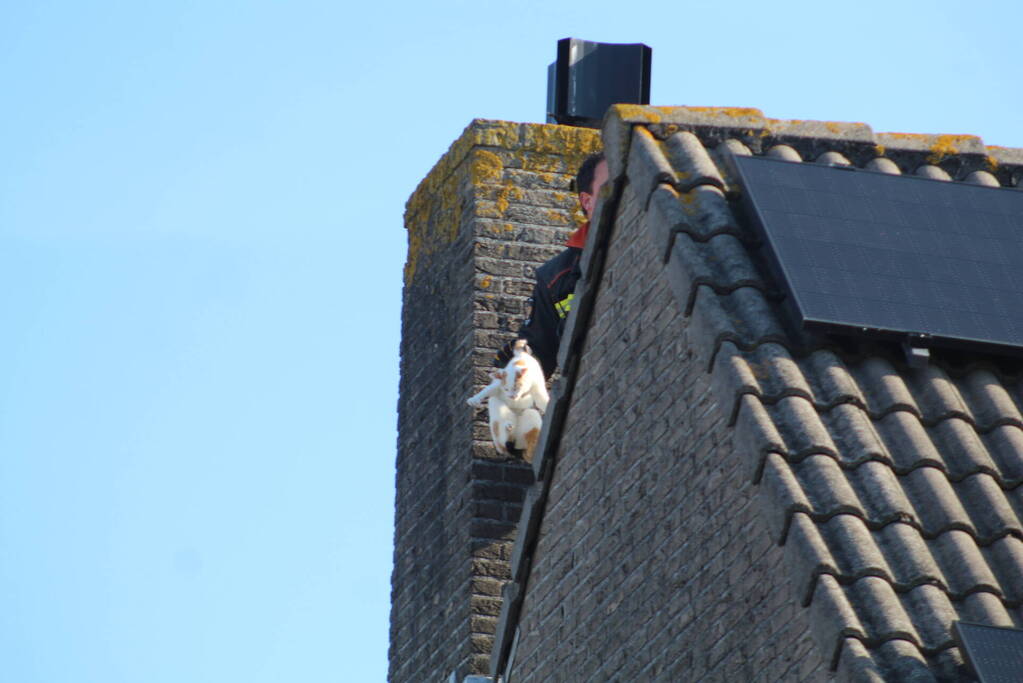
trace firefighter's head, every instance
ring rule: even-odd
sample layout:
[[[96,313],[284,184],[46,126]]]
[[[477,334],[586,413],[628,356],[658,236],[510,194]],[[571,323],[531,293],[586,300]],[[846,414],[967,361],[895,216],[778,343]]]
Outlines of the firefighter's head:
[[[608,168],[603,153],[596,153],[586,158],[580,167],[576,177],[575,186],[579,196],[579,201],[587,218],[591,218],[601,189],[608,178]]]

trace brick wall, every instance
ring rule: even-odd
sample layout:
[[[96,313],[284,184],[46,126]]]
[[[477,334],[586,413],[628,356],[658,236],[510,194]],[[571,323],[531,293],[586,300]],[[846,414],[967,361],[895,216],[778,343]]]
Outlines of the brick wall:
[[[510,681],[806,681],[829,680],[810,638],[805,615],[788,588],[781,549],[773,545],[759,520],[754,489],[739,453],[734,453],[724,422],[709,390],[709,375],[692,360],[687,322],[673,298],[640,220],[641,207],[626,187],[563,435],[519,621],[519,638],[510,673]]]
[[[485,383],[493,352],[513,335],[522,319],[535,267],[557,252],[577,220],[576,203],[568,184],[583,157],[597,147],[600,139],[595,131],[558,126],[474,120],[410,197],[404,219],[410,240],[403,297],[394,565],[392,583],[390,681],[443,681],[456,668],[465,674],[486,672],[521,501],[533,474],[520,460],[498,458],[489,441],[485,411],[475,416],[464,400]]]

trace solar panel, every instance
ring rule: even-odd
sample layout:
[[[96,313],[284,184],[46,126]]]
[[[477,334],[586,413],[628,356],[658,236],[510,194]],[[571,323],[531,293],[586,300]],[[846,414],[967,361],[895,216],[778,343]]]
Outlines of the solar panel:
[[[735,156],[735,162],[742,182],[744,207],[764,239],[769,263],[787,290],[788,298],[803,329],[831,332],[855,332],[916,339],[929,339],[935,343],[961,346],[988,345],[1023,353],[1023,191],[756,157]]]
[[[972,668],[982,683],[1019,683],[1023,678],[1023,630],[960,622],[953,624],[953,631],[958,647],[963,651],[966,661]]]

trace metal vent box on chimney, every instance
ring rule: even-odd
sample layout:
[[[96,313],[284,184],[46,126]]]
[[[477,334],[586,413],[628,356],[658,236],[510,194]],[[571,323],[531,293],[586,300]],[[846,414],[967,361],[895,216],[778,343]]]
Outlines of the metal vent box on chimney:
[[[547,122],[568,125],[598,127],[607,108],[616,103],[649,104],[650,96],[652,49],[644,44],[619,44],[601,43],[572,38],[558,40],[558,58],[548,68]]]

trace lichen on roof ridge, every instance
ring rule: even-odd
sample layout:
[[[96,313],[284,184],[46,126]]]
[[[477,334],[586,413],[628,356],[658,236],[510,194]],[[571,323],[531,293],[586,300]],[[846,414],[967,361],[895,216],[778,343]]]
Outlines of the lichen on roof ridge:
[[[979,136],[956,134],[875,133],[866,123],[768,118],[757,109],[734,107],[654,107],[643,105],[614,105],[605,117],[604,136],[611,157],[620,156],[616,149],[628,149],[627,128],[643,126],[661,141],[680,131],[694,132],[707,144],[716,144],[730,138],[742,142],[756,154],[778,145],[791,145],[799,151],[804,161],[812,161],[829,151],[838,152],[847,157],[854,166],[861,167],[878,158],[892,159],[904,174],[913,174],[920,166],[933,166],[949,174],[950,179],[979,181],[969,177],[976,171],[990,172],[1001,187],[1023,187],[1023,148],[987,147]],[[619,163],[611,162],[612,177],[624,166],[624,157]]]

